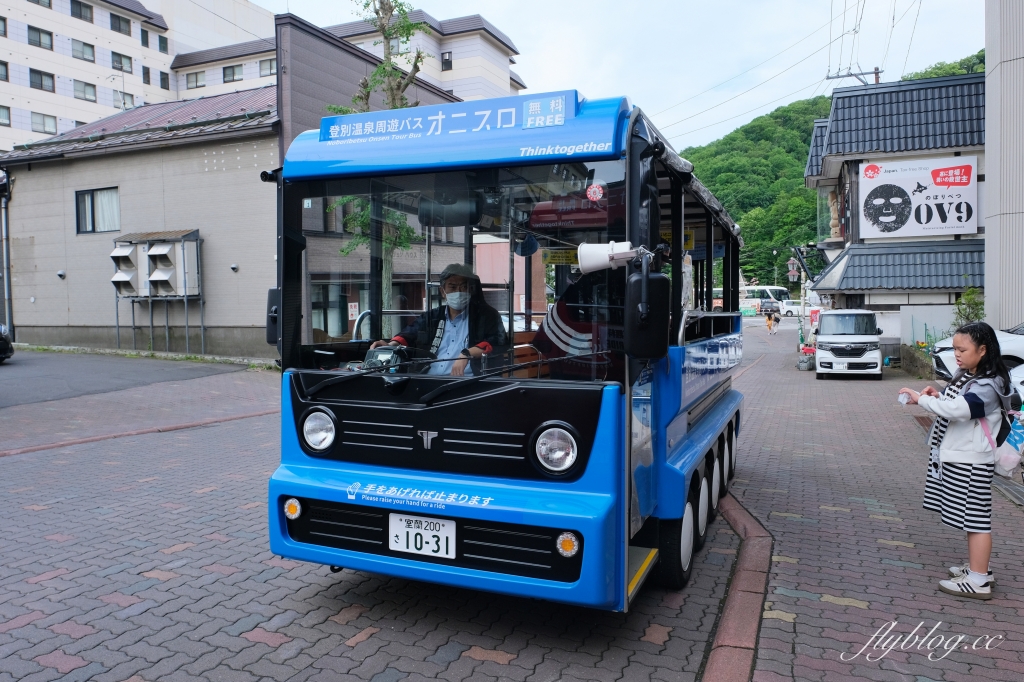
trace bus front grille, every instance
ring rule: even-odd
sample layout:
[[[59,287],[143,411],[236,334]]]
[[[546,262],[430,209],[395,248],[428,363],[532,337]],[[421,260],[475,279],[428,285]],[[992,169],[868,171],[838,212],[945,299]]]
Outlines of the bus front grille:
[[[451,565],[490,572],[567,582],[578,581],[582,566],[583,546],[582,534],[574,531],[580,546],[574,557],[565,558],[557,552],[556,541],[565,528],[550,528],[465,519],[436,513],[432,510],[411,513],[433,518],[442,517],[456,522],[456,559],[446,559],[393,551],[387,546],[388,516],[393,510],[299,498],[304,512],[298,519],[287,521],[289,537],[299,542],[410,560]]]

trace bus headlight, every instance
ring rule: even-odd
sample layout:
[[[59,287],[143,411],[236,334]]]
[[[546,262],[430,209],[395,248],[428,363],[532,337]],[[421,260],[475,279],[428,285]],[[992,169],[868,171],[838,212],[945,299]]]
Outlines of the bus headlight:
[[[288,520],[296,520],[301,515],[302,511],[300,502],[294,498],[289,498],[284,503],[283,508],[284,514]]]
[[[576,461],[578,452],[576,442],[571,434],[564,429],[556,427],[545,430],[537,439],[535,447],[537,458],[544,468],[554,473],[560,473],[569,469]]]
[[[308,414],[303,423],[303,436],[308,446],[313,450],[322,451],[330,447],[335,438],[335,426],[333,420],[325,412],[317,410]]]

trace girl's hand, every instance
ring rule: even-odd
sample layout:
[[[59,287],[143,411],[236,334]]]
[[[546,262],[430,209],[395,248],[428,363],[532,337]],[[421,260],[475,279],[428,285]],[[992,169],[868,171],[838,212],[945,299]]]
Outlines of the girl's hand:
[[[918,404],[919,397],[924,392],[920,393],[905,387],[900,389],[899,394],[905,394],[909,396],[909,400],[908,404]]]
[[[928,396],[937,398],[941,398],[941,394],[937,389],[932,386],[926,386],[920,393],[920,395]]]

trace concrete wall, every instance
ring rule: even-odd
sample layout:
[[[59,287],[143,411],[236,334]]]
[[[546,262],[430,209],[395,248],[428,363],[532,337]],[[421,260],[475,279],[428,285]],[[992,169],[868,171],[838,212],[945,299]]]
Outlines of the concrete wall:
[[[915,345],[917,341],[941,340],[946,337],[945,332],[952,328],[955,305],[907,305],[900,308],[900,325],[901,343],[908,345]]]
[[[203,285],[208,339],[219,339],[208,352],[231,354],[256,354],[254,339],[262,339],[267,290],[276,285],[276,191],[273,184],[259,182],[258,171],[280,166],[276,136],[265,131],[257,137],[177,146],[154,150],[34,164],[11,171],[16,181],[10,209],[13,301],[19,342],[114,346],[115,296],[110,280],[114,267],[109,255],[119,234],[198,228],[204,241],[202,248]],[[119,233],[76,234],[75,194],[76,190],[118,187],[121,228]],[[131,304],[121,301],[120,322],[128,331],[121,341],[130,345]],[[172,327],[184,325],[184,304],[172,302],[168,313]],[[156,333],[156,349],[163,349],[163,306],[154,306],[160,331]],[[136,307],[137,323],[149,325],[145,305]],[[197,302],[190,307],[190,324],[199,326],[199,308]],[[184,350],[183,329],[174,332],[183,342],[171,350]],[[62,281],[56,274],[59,269],[67,274]],[[230,269],[231,263],[239,266],[237,274]],[[148,347],[148,337],[139,347]]]
[[[1024,191],[1024,118],[1020,115],[1024,107],[1024,4],[1016,0],[986,0],[986,151],[987,157],[986,240],[986,316],[990,324],[1000,330],[1024,323]]]

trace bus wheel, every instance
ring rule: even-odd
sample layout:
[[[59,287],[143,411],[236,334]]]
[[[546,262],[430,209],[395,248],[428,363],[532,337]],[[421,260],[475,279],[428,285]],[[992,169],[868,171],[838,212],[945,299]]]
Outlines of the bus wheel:
[[[712,522],[717,517],[719,501],[722,494],[722,485],[721,464],[720,455],[716,456],[712,453],[710,483],[710,493],[708,523]]]
[[[660,584],[667,589],[680,589],[686,585],[692,572],[693,557],[695,549],[695,533],[696,495],[692,489],[684,508],[684,516],[680,519],[661,521],[659,530],[660,538],[658,574]]]
[[[702,466],[699,470],[701,477],[698,486],[698,501],[696,513],[695,548],[699,551],[703,546],[706,540],[710,517],[710,483],[705,469]]]
[[[719,467],[722,473],[721,482],[719,493],[719,497],[724,497],[728,493],[729,471],[729,453],[728,440],[724,438],[721,441],[720,453],[718,459]]]
[[[726,444],[725,446],[728,454],[728,474],[730,479],[734,478],[736,471],[736,452],[735,433],[732,422],[730,423],[727,431]]]

